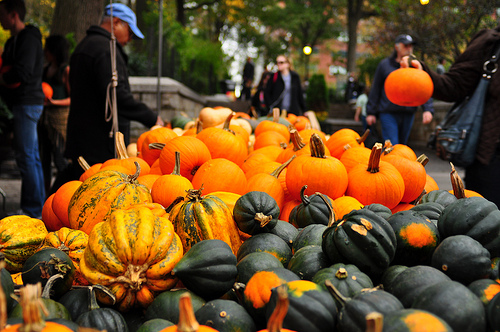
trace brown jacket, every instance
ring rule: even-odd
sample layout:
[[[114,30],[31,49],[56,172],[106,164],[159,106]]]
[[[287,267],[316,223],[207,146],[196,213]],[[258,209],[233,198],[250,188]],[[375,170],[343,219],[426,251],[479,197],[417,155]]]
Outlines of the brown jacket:
[[[500,41],[500,26],[496,27],[498,28],[483,30],[477,33],[464,51],[446,73],[441,75],[431,70],[423,63],[424,69],[429,73],[434,83],[434,89],[433,98],[440,100],[451,102],[461,101],[466,96],[471,96],[478,83],[482,74],[482,68],[485,61],[491,57],[495,44]],[[486,98],[486,104],[483,117],[482,128],[477,150],[476,155],[477,160],[484,164],[488,164],[497,149],[498,142],[500,141],[500,73],[496,73],[492,77]]]

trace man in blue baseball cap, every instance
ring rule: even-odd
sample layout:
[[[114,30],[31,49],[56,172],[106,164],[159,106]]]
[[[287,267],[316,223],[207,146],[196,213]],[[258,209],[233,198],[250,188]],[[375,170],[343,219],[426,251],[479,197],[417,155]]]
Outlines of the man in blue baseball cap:
[[[123,47],[134,38],[140,39],[144,38],[136,23],[136,15],[130,8],[123,4],[113,3],[111,8],[109,4],[105,9],[101,24],[92,26],[87,30],[86,37],[77,45],[70,59],[70,92],[71,102],[67,128],[67,138],[65,155],[71,162],[66,172],[61,172],[50,191],[54,192],[61,185],[69,180],[78,179],[83,170],[77,162],[80,155],[91,165],[115,158],[114,142],[112,126],[113,121],[110,117],[110,110],[106,110],[108,92],[112,77],[112,61],[115,61],[118,78],[116,89],[118,117],[118,130],[124,135],[125,144],[129,144],[131,119],[141,123],[148,128],[157,125],[164,125],[161,118],[145,104],[135,99],[130,89],[127,65],[128,58]],[[110,46],[111,31],[117,40],[115,56],[112,60]]]

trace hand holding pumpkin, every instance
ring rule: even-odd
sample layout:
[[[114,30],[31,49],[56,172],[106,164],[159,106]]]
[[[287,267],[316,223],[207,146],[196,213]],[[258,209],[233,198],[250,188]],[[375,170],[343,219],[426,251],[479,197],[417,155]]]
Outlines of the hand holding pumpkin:
[[[423,124],[428,124],[432,121],[433,117],[433,114],[431,112],[427,111],[426,111],[422,113],[424,114],[423,115],[422,120]]]
[[[401,68],[409,68],[410,66],[409,58],[410,56],[406,55],[408,56],[405,56],[401,59],[400,64]],[[411,67],[418,69],[423,70],[423,68],[421,64],[418,60],[414,59],[412,59],[411,62]]]

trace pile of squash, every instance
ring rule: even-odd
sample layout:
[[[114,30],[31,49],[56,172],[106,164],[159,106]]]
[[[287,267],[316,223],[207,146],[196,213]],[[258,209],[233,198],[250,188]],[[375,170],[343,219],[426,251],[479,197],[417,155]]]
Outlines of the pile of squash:
[[[370,149],[364,146],[365,136],[344,128],[328,136],[319,129],[313,129],[308,118],[274,112],[273,116],[257,119],[222,108],[204,109],[191,126],[186,121],[181,131],[161,126],[142,133],[134,147],[125,147],[121,134],[116,134],[117,157],[95,166],[79,160],[85,171],[79,180],[66,183],[45,202],[42,220],[16,215],[0,220],[0,252],[3,256],[2,287],[6,297],[0,297],[0,329],[17,324],[49,326],[59,323],[61,332],[85,327],[110,331],[296,331],[300,332],[345,331],[492,331],[500,329],[500,286],[498,262],[500,258],[500,209],[477,193],[465,190],[454,168],[450,170],[452,190],[440,189],[424,169],[428,159],[402,144],[377,143]],[[23,308],[37,314],[32,319],[23,314]]]

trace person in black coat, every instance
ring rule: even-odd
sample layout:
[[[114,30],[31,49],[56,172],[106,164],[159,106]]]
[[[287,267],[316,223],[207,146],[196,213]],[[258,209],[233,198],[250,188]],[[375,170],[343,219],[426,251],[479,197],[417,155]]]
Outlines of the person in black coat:
[[[278,71],[270,76],[265,92],[265,99],[270,111],[277,107],[281,110],[285,110],[296,115],[303,115],[305,108],[305,103],[299,75],[295,71],[291,70],[291,65],[288,58],[284,55],[279,55],[276,59],[278,67]]]

